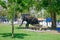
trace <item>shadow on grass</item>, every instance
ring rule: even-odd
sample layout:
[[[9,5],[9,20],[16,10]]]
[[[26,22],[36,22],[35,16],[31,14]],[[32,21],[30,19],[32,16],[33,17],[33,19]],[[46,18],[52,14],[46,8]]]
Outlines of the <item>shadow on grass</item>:
[[[15,27],[18,29],[26,29],[26,27]]]
[[[24,27],[16,27],[16,29],[31,29],[31,27],[28,28]]]
[[[16,29],[30,29],[33,28],[29,26],[28,28],[22,26],[20,27],[16,27]]]
[[[30,36],[28,34],[22,33],[15,33],[14,36],[14,38],[18,38],[23,39],[27,36]],[[1,36],[2,34],[2,37],[11,37],[12,34],[10,33],[0,33]]]

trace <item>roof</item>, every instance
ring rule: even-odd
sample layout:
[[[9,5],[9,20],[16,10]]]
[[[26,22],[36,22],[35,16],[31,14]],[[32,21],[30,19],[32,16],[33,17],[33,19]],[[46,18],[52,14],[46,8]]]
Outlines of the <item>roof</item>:
[[[38,18],[38,20],[46,20],[43,18]]]

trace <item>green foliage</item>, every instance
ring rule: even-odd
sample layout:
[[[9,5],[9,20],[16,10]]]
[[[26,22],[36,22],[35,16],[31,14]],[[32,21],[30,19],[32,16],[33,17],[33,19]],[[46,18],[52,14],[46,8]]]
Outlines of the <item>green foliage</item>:
[[[35,8],[36,6],[36,10],[40,11],[42,8],[42,2],[38,0],[39,1],[35,1],[34,4]]]
[[[50,11],[51,10],[55,12],[58,12],[60,10],[60,6],[59,3],[60,5],[60,0],[42,0],[42,4],[44,8]]]
[[[6,2],[4,1],[2,1],[0,0],[0,5],[2,5],[2,7],[7,8],[6,6]]]
[[[1,1],[0,4],[0,6],[1,4],[4,8],[8,8],[8,12],[9,16],[11,13],[12,15],[14,11],[14,7],[16,12],[18,12],[16,11],[23,12],[26,10],[26,12],[28,12],[30,7],[36,6],[35,7],[36,11],[40,11],[42,8],[46,9],[50,14],[50,10],[54,11],[52,12],[57,12],[57,14],[60,14],[60,0],[8,0],[8,7],[6,6],[6,2],[4,1],[3,1],[0,0]]]

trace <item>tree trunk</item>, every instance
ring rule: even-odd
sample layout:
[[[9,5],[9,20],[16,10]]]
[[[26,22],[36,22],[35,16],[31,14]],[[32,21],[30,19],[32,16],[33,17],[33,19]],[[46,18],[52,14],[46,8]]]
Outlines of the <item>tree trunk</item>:
[[[14,26],[13,17],[12,20],[12,39],[14,36]]]
[[[16,11],[14,6],[14,13],[12,13],[12,38],[14,38],[14,22],[15,18],[14,20],[15,16]],[[14,4],[15,6],[17,5],[15,4]]]
[[[56,13],[55,12],[51,12],[52,23],[52,27],[50,27],[54,30],[56,30]]]

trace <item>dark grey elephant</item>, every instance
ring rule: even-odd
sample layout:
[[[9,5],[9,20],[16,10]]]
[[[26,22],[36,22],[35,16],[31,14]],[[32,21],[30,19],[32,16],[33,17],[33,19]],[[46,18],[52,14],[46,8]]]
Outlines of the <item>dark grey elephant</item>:
[[[26,28],[29,28],[29,24],[34,25],[39,24],[39,22],[37,18],[36,17],[32,17],[29,15],[22,15],[22,19],[21,17],[22,21],[22,22],[20,26],[22,25],[24,21],[28,22],[26,24]]]

